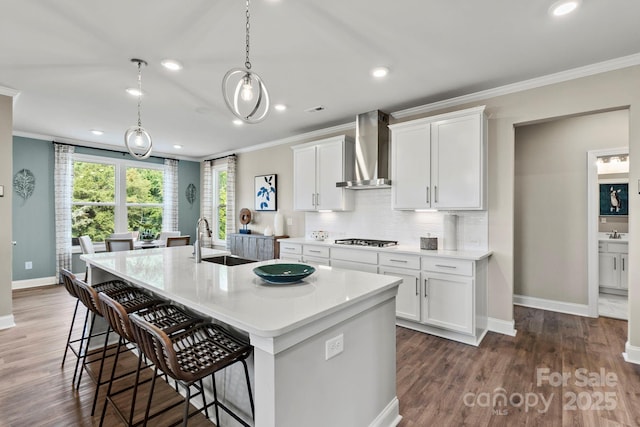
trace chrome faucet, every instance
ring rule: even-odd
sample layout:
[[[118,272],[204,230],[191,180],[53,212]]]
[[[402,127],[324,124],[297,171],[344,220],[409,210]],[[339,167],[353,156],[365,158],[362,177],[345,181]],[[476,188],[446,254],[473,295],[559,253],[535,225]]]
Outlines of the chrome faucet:
[[[202,259],[202,233],[200,229],[203,222],[204,222],[206,231],[207,237],[213,237],[207,219],[203,217],[200,217],[197,222],[196,229],[196,240],[194,243],[194,253],[195,259],[197,263],[201,263]]]

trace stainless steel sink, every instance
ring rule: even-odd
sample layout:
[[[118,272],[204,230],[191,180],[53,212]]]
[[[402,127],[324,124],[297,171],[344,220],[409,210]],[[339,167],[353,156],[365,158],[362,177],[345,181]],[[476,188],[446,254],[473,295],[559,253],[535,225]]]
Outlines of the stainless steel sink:
[[[254,260],[243,258],[233,255],[224,255],[220,256],[217,256],[202,258],[202,261],[210,262],[227,266],[233,266],[256,262],[258,261]]]

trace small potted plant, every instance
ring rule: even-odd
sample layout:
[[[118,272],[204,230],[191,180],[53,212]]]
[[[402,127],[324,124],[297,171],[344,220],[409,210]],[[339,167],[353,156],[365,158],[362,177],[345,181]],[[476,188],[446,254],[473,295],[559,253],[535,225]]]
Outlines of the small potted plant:
[[[142,241],[149,242],[155,240],[156,236],[155,232],[153,230],[149,229],[142,229],[140,232],[140,238]]]

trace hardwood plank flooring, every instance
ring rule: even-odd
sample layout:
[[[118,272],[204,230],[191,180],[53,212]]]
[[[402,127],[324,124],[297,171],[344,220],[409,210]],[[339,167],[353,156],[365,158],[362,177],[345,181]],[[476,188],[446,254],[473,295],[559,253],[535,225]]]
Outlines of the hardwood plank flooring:
[[[625,321],[607,318],[592,319],[515,306],[517,337],[489,333],[478,348],[397,327],[397,394],[400,401],[401,427],[453,426],[640,426],[640,366],[624,362],[621,354],[627,338],[627,325]],[[98,426],[99,417],[90,417],[94,386],[86,377],[77,391],[72,388],[73,355],[69,355],[65,368],[60,367],[65,341],[75,302],[62,287],[51,286],[14,291],[14,314],[17,326],[0,332],[0,427],[45,426]],[[588,375],[599,377],[601,371],[616,378],[606,385],[582,380]],[[168,386],[158,395],[160,400],[177,398]],[[106,427],[121,425],[110,410],[105,423]],[[213,425],[202,417],[188,425]],[[564,384],[552,382],[563,374],[569,375]],[[547,368],[547,375],[538,385],[538,373]],[[103,399],[100,395],[98,409],[100,413]]]

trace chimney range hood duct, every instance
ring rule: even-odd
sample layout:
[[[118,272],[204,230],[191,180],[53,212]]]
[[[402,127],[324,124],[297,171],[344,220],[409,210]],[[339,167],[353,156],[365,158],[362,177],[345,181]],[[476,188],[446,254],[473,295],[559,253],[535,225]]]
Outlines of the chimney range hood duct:
[[[355,181],[337,182],[336,187],[343,187],[349,189],[362,189],[389,188],[391,184],[389,177],[389,159],[390,151],[388,122],[389,124],[389,114],[377,110],[357,115],[356,120],[355,163]]]

